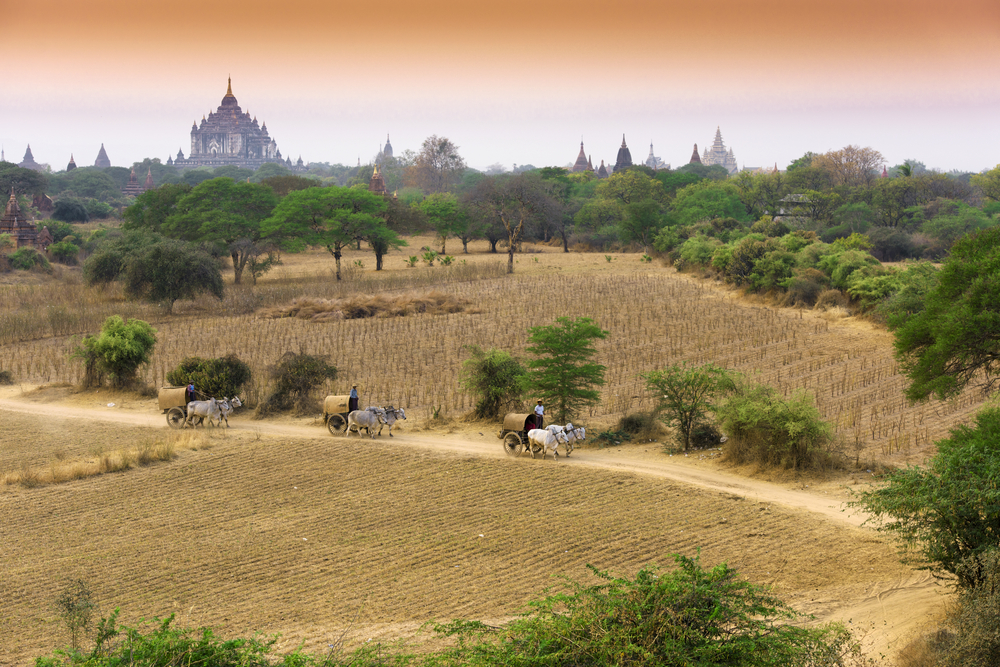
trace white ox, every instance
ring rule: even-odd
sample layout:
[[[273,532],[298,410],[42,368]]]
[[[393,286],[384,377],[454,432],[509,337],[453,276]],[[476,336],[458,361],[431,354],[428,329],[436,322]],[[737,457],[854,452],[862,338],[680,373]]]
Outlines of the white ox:
[[[585,427],[575,427],[572,423],[568,423],[564,426],[552,424],[544,428],[554,434],[562,433],[566,438],[566,457],[575,449],[574,443],[584,441],[585,437]]]
[[[565,443],[569,443],[564,432],[553,432],[547,429],[532,429],[528,431],[528,446],[534,459],[534,447],[538,446],[542,448],[543,460],[550,449],[553,455],[553,460],[558,459],[558,454],[557,449],[560,442]]]
[[[229,428],[228,417],[236,408],[242,407],[242,403],[237,395],[230,400],[224,398],[222,403],[219,403],[218,426],[221,426],[222,420],[225,420],[227,429]]]
[[[360,428],[366,428],[372,440],[375,436],[375,427],[385,422],[385,411],[380,408],[371,407],[365,410],[357,410],[353,411],[348,414],[346,435],[350,434],[353,425],[361,438]]]
[[[187,404],[187,414],[184,424],[196,427],[194,421],[197,417],[202,425],[207,417],[210,424],[215,420],[221,421],[221,415],[222,405],[226,405],[228,410],[228,404],[225,398],[220,402],[213,397],[206,401],[192,401]]]
[[[381,435],[381,431],[384,425],[387,425],[389,428],[388,432],[390,437],[393,437],[391,431],[394,424],[400,420],[406,420],[405,410],[402,408],[395,408],[390,405],[382,409],[384,412],[383,425],[380,425],[378,435]],[[368,410],[373,410],[377,408],[369,407]]]

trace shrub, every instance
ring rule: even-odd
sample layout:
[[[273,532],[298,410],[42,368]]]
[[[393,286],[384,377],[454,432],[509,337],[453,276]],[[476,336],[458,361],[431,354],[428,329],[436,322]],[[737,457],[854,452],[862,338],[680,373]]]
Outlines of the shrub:
[[[51,244],[48,249],[51,255],[59,262],[63,264],[72,265],[76,264],[79,248],[75,244],[68,240],[64,240],[59,242]]]
[[[743,285],[749,283],[756,264],[767,253],[770,248],[766,242],[760,239],[758,235],[743,238],[733,250],[731,257],[726,268],[726,276],[729,281],[737,285]]]
[[[696,235],[686,240],[679,248],[679,257],[685,266],[704,266],[709,265],[716,250],[721,244],[719,240],[702,235]]]
[[[9,255],[8,259],[11,265],[14,269],[25,270],[31,270],[35,268],[46,270],[51,269],[48,260],[41,254],[33,248],[27,247],[22,247]]]
[[[156,341],[156,330],[143,320],[133,319],[127,322],[121,316],[115,315],[104,320],[101,334],[85,336],[71,354],[75,358],[81,359],[85,366],[84,387],[100,386],[105,375],[111,377],[114,387],[125,388],[134,384],[139,367],[149,363]]]
[[[56,220],[66,222],[88,222],[90,219],[89,213],[83,203],[72,199],[63,199],[55,202],[54,211],[51,217]]]
[[[795,270],[792,278],[786,280],[782,283],[786,290],[786,293],[780,305],[787,306],[815,306],[820,295],[828,288],[828,279],[825,274],[813,268]]]
[[[751,290],[764,292],[776,289],[792,277],[795,263],[795,256],[790,252],[783,250],[771,250],[754,263],[752,271],[746,282]]]
[[[336,380],[338,373],[337,368],[329,364],[324,356],[288,352],[284,354],[280,362],[271,370],[270,375],[275,384],[271,393],[257,408],[256,415],[262,416],[276,412],[293,410],[300,415],[319,411],[313,392],[327,380]]]
[[[909,258],[919,258],[924,249],[915,243],[912,235],[899,229],[893,228],[879,228],[870,232],[869,236],[873,244],[872,254],[886,262],[897,261]]]
[[[724,453],[725,458],[735,463],[755,463],[766,466],[797,469],[825,467],[829,462],[828,446],[832,443],[833,429],[821,416],[813,402],[812,396],[803,391],[796,392],[787,400],[780,397],[774,388],[764,385],[743,383],[725,403],[717,407],[716,414],[728,438]]]
[[[172,385],[181,386],[192,384],[205,396],[218,397],[231,397],[239,395],[245,386],[251,379],[251,367],[241,360],[233,353],[225,357],[212,359],[193,357],[183,359],[177,368],[167,374],[166,378]]]
[[[738,374],[713,364],[691,367],[686,363],[676,364],[662,370],[652,371],[641,376],[645,380],[647,388],[656,400],[655,414],[665,425],[676,427],[677,441],[686,452],[692,444],[692,435],[696,426],[708,422],[707,414],[716,410],[716,400],[735,389]]]
[[[787,225],[780,221],[776,221],[770,216],[763,216],[760,220],[756,221],[750,228],[751,232],[764,234],[767,237],[782,237],[789,233],[791,230]]]
[[[568,580],[567,590],[530,603],[530,613],[498,629],[475,621],[457,621],[434,628],[441,633],[459,638],[452,649],[444,649],[448,664],[476,666],[485,665],[608,666],[655,665],[667,667],[686,665],[776,665],[793,666],[841,664],[858,650],[845,628],[838,624],[808,628],[793,622],[801,616],[764,587],[747,581],[725,563],[705,570],[698,559],[672,555],[677,567],[668,573],[652,565],[642,568],[633,579],[617,578],[588,564],[588,568],[601,582],[587,586]]]
[[[974,571],[965,576],[980,581],[980,585],[960,590],[958,602],[949,615],[948,624],[954,629],[954,634],[943,648],[943,654],[938,664],[942,667],[990,666],[1000,664],[1000,633],[997,629],[997,620],[1000,616],[1000,551],[994,548],[980,554],[968,557],[960,566],[960,572]]]
[[[9,371],[5,370],[0,372],[0,385],[14,385],[14,379],[12,373]]]
[[[476,397],[476,404],[473,410],[474,416],[479,419],[497,419],[521,407],[524,394],[526,389],[527,371],[522,362],[506,351],[490,348],[487,352],[475,345],[464,346],[470,354],[469,358],[463,361],[459,381],[461,386]]]
[[[846,308],[849,306],[849,300],[847,296],[839,290],[833,289],[827,289],[820,293],[816,300],[815,307],[817,309],[826,310],[837,307]]]
[[[818,268],[831,277],[831,286],[843,290],[848,287],[851,274],[858,270],[866,267],[879,265],[879,261],[867,252],[856,250],[850,250],[825,256],[818,261]]]
[[[72,649],[80,649],[80,640],[91,624],[91,619],[98,606],[94,601],[92,593],[87,583],[81,578],[68,583],[55,602],[56,609],[63,620],[70,634],[70,644]]]

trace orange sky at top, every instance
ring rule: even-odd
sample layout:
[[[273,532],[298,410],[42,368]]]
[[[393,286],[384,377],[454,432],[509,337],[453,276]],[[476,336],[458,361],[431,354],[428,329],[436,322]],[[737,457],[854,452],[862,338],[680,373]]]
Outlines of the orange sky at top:
[[[946,113],[952,109],[982,113],[1000,103],[997,67],[1000,56],[1000,3],[995,0],[770,0],[669,0],[399,1],[360,2],[163,0],[153,3],[117,0],[2,0],[7,54],[17,53],[18,88],[42,106],[71,94],[83,115],[105,111],[93,95],[138,110],[144,102],[186,109],[184,123],[216,106],[225,77],[231,73],[240,104],[277,119],[286,112],[273,96],[292,106],[323,104],[350,123],[382,106],[403,104],[428,121],[446,115],[486,118],[551,119],[588,108],[609,115],[608,133],[627,131],[629,106],[681,116],[726,105],[762,115],[780,108],[807,113],[863,108],[889,113],[909,109]],[[593,122],[579,122],[570,134],[598,131]],[[19,134],[0,126],[4,141]],[[183,140],[183,132],[173,131],[169,144]],[[427,126],[427,132],[449,133],[449,128]],[[358,113],[352,115],[348,99],[355,99]]]

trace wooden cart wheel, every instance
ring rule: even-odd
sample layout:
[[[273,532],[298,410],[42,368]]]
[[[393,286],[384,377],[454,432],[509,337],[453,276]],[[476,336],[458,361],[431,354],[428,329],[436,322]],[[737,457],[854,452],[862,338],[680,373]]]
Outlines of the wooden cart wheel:
[[[506,434],[503,441],[504,450],[507,455],[511,456],[515,456],[519,454],[523,451],[523,444],[518,433],[512,431]]]
[[[167,422],[170,427],[175,429],[183,427],[186,417],[186,413],[181,407],[174,407],[169,409],[166,415]]]
[[[328,429],[334,435],[345,433],[347,426],[347,420],[340,414],[333,414],[329,416],[327,423]]]

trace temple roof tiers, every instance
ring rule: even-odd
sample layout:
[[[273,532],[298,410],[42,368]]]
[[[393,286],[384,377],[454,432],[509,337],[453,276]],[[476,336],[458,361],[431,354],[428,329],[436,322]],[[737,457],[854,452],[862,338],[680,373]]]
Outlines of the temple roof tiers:
[[[290,167],[290,161],[284,161],[274,139],[269,136],[266,122],[258,123],[257,119],[241,109],[233,92],[230,78],[227,85],[227,90],[217,110],[204,116],[200,124],[194,122],[191,129],[191,147],[187,159],[180,150],[172,163],[178,167],[216,166],[231,165],[254,170],[267,162],[283,162]],[[304,170],[304,165],[300,163],[295,170]]]

